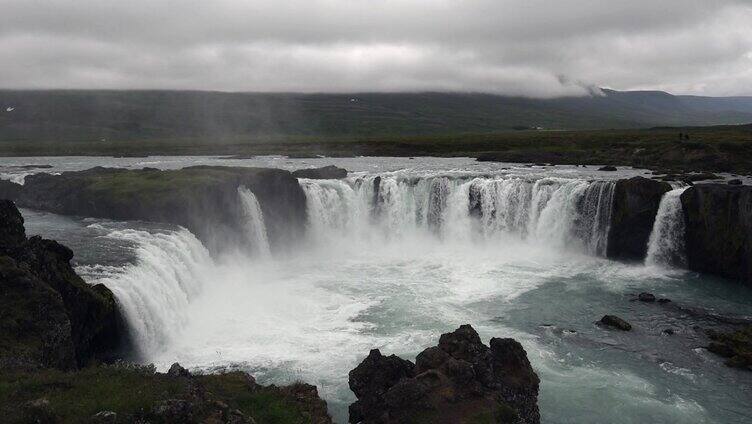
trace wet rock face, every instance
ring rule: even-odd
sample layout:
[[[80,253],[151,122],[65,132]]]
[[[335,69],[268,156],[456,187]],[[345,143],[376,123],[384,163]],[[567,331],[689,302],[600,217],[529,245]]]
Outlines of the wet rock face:
[[[721,276],[752,286],[752,186],[732,186],[725,184],[705,184],[692,187],[683,192],[681,198],[686,226],[685,241],[688,267],[692,270]]]
[[[38,237],[26,238],[23,223],[23,219],[13,203],[7,200],[0,200],[0,285],[2,295],[0,299],[0,368],[29,368],[50,367],[70,370],[94,361],[113,361],[127,342],[125,326],[112,293],[104,286],[89,286],[75,273],[70,264],[73,255],[70,249],[56,242]]]
[[[635,177],[630,179],[617,181],[615,186],[611,220],[608,238],[607,257],[613,259],[641,261],[646,257],[648,241],[663,194],[671,190],[671,186],[667,183],[640,177]]]
[[[348,170],[332,165],[322,167],[296,170],[292,172],[292,175],[297,178],[318,179],[336,179],[347,178]]]
[[[441,336],[438,346],[428,348],[417,356],[415,364],[392,355],[386,358],[377,350],[372,350],[359,366],[351,371],[349,377],[350,387],[359,399],[350,406],[350,423],[410,423],[414,422],[453,423],[493,422],[498,423],[538,423],[540,419],[537,404],[539,380],[531,366],[521,345],[513,339],[491,339],[490,347],[483,344],[474,328],[464,325],[455,331]]]

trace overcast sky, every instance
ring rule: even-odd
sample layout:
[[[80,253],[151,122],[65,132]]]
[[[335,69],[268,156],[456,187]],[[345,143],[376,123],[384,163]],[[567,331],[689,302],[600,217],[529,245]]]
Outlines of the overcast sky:
[[[619,89],[654,89],[706,95],[752,95],[752,0],[293,0],[0,0],[0,88],[141,88],[319,92],[449,90],[490,92],[543,97],[585,93],[591,85]]]

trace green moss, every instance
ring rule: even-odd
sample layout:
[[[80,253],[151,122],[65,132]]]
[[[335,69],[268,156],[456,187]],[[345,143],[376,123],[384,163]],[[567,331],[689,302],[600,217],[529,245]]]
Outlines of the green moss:
[[[0,372],[0,411],[2,422],[20,423],[25,421],[23,405],[39,399],[46,399],[49,403],[49,411],[62,423],[75,423],[86,422],[95,414],[101,411],[112,411],[118,414],[118,422],[131,422],[138,418],[145,418],[152,421],[160,419],[151,415],[156,404],[167,399],[191,399],[195,389],[191,384],[198,384],[206,394],[205,403],[196,403],[198,408],[214,401],[221,401],[233,410],[237,409],[247,416],[253,418],[257,424],[305,424],[313,421],[296,401],[287,395],[284,388],[258,386],[245,374],[240,372],[216,375],[194,376],[193,380],[156,373],[153,366],[119,365],[92,367],[73,372],[50,370]]]
[[[258,387],[254,390],[249,390],[248,377],[243,373],[238,372],[218,375],[207,375],[199,377],[207,390],[217,397],[226,401],[231,408],[238,409],[245,414],[252,417],[260,424],[302,424],[309,422],[302,411],[288,400],[280,393],[272,388]]]
[[[161,399],[180,396],[186,393],[188,386],[185,381],[174,379],[162,374],[155,374],[152,367],[124,366],[91,367],[73,373],[54,370],[41,370],[33,372],[7,372],[0,374],[0,412],[7,422],[21,422],[23,418],[21,405],[42,398],[49,401],[50,408],[62,423],[77,423],[85,421],[98,412],[105,410],[117,412],[120,417],[142,415],[148,412],[154,403]]]
[[[752,325],[732,333],[722,333],[710,332],[709,335],[713,342],[707,347],[710,351],[727,358],[726,365],[736,368],[745,369],[752,371]]]

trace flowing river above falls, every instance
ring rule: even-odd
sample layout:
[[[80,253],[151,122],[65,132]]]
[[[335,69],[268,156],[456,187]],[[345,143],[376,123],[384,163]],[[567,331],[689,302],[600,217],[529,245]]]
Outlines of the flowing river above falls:
[[[411,359],[424,348],[435,344],[439,335],[467,322],[473,325],[486,343],[490,337],[514,337],[522,343],[542,381],[539,403],[544,423],[740,423],[752,421],[752,374],[726,368],[720,359],[701,348],[703,342],[691,326],[708,324],[707,315],[688,316],[685,310],[632,301],[638,292],[649,291],[676,304],[734,316],[752,316],[752,292],[735,284],[672,267],[681,264],[679,189],[665,194],[650,241],[648,265],[615,262],[604,258],[613,179],[645,174],[639,170],[600,172],[591,167],[526,167],[518,165],[478,163],[468,159],[399,158],[289,159],[272,156],[246,160],[209,158],[155,157],[149,158],[3,158],[1,165],[52,164],[44,173],[103,166],[175,168],[197,164],[276,167],[290,170],[333,163],[353,171],[346,180],[301,180],[309,213],[306,238],[283,252],[271,252],[258,202],[250,190],[238,186],[238,200],[244,207],[249,248],[212,253],[188,230],[164,225],[66,217],[23,209],[28,235],[40,234],[72,247],[78,271],[91,283],[102,282],[113,290],[128,320],[142,360],[165,370],[173,361],[202,372],[236,367],[252,373],[263,383],[302,380],[318,386],[336,420],[346,423],[347,405],[355,399],[347,386],[347,374],[373,347]],[[593,324],[605,314],[616,314],[630,321],[636,329],[626,334],[605,330]],[[671,337],[662,332],[669,327],[676,332]],[[17,172],[4,178],[22,179]]]

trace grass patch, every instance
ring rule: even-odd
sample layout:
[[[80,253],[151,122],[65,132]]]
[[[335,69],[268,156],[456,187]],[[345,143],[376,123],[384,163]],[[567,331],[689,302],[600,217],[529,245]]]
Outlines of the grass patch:
[[[279,424],[303,424],[308,422],[303,413],[297,406],[293,405],[274,389],[259,387],[255,390],[249,390],[247,376],[240,372],[218,375],[207,375],[199,377],[205,388],[218,398],[226,399],[231,408],[238,409],[245,414],[253,417],[258,423]]]
[[[435,156],[439,157],[462,156],[477,157],[492,154],[505,161],[583,164],[606,164],[648,167],[683,167],[689,170],[728,171],[752,173],[752,125],[735,126],[576,131],[539,131],[533,130],[480,133],[448,133],[428,135],[340,136],[291,136],[287,137],[257,136],[214,138],[180,138],[131,140],[100,142],[22,142],[6,141],[0,143],[0,155],[8,156],[63,155],[103,155],[107,156],[130,155],[192,155],[251,156],[255,155],[330,156]],[[689,135],[691,139],[679,138],[680,133]]]
[[[22,405],[28,402],[43,398],[49,401],[49,406],[61,423],[78,423],[87,421],[96,413],[102,411],[116,411],[120,418],[141,416],[148,413],[154,403],[162,399],[184,396],[189,386],[185,381],[154,373],[153,367],[130,366],[103,366],[87,368],[74,372],[64,372],[56,370],[41,370],[33,372],[5,372],[0,375],[0,412],[7,422],[25,422]]]
[[[288,391],[292,386],[282,388],[259,386],[247,375],[241,372],[223,374],[194,376],[190,379],[153,372],[155,367],[127,364],[91,367],[71,372],[50,369],[31,371],[3,371],[0,375],[0,422],[17,423],[35,422],[38,417],[54,417],[53,422],[67,424],[87,422],[100,411],[114,411],[117,415],[117,422],[129,423],[140,420],[147,422],[162,422],[165,418],[154,413],[154,406],[165,400],[189,400],[196,414],[195,419],[199,422],[218,411],[217,404],[225,404],[228,411],[238,410],[258,424],[305,424],[313,421],[309,414]],[[27,405],[43,399],[46,407],[31,410]]]

